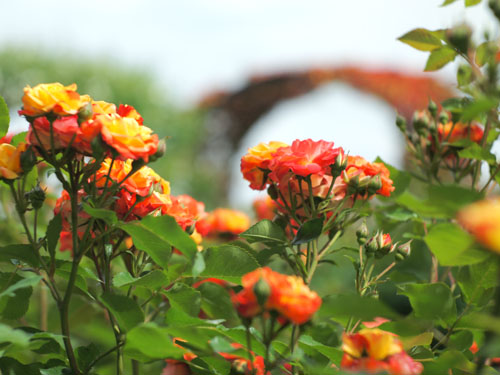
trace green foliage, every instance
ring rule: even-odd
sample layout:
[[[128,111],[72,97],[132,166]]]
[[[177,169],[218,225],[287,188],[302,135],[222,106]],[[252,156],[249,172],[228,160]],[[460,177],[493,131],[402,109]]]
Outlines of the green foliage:
[[[9,111],[6,103],[3,97],[1,95],[0,98],[0,138],[7,134],[8,129],[10,121]]]
[[[239,247],[228,245],[221,245],[223,246],[212,247],[205,250],[204,252],[206,267],[200,276],[207,277],[212,277],[240,284],[241,276],[259,267],[259,264],[252,254],[245,250]]]

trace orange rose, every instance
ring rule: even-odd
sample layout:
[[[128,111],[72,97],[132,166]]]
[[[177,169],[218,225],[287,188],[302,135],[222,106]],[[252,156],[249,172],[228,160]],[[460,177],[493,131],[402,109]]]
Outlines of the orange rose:
[[[221,236],[235,236],[247,230],[250,226],[250,219],[245,213],[230,209],[222,208],[218,208],[213,211],[205,218],[196,223],[196,229],[204,236],[214,237]]]
[[[116,183],[123,182],[122,186],[130,192],[144,196],[151,194],[153,190],[163,194],[170,194],[170,186],[169,182],[160,177],[154,170],[149,167],[145,166],[141,168],[136,172],[123,181],[125,177],[132,171],[132,160],[129,159],[125,161],[119,160],[115,160],[109,176],[110,181]],[[96,173],[96,177],[95,182],[97,187],[103,188],[107,180],[108,173],[112,159],[106,158],[101,165],[101,167]]]
[[[257,190],[263,190],[266,185],[266,180],[264,170],[267,170],[272,160],[272,155],[280,148],[289,146],[281,142],[272,141],[269,143],[262,143],[252,148],[248,149],[248,153],[241,158],[241,171],[245,179],[250,182],[250,188]]]
[[[266,197],[259,198],[255,200],[252,205],[255,212],[258,220],[266,219],[271,220],[275,217],[277,208],[276,203],[268,196],[264,196]]]
[[[317,174],[321,176],[325,174],[330,174],[330,166],[334,165],[336,160],[339,155],[344,155],[343,148],[334,148],[334,143],[321,140],[316,142],[310,139],[304,140],[295,140],[290,147],[280,148],[273,156],[273,160],[270,166],[271,172],[270,177],[273,181],[278,182],[283,179],[281,178],[290,171],[296,175],[304,177],[309,176],[313,174]]]
[[[321,305],[321,298],[307,287],[299,276],[288,276],[272,271],[269,267],[264,267],[251,272],[243,276],[242,281],[243,289],[237,294],[232,297],[233,302],[240,315],[247,318],[251,318],[265,311],[274,311],[279,312],[280,316],[296,324],[303,324],[308,321]],[[269,295],[263,306],[260,305],[254,292],[254,287],[262,279],[269,287]]]
[[[490,249],[496,252],[500,253],[500,197],[494,197],[496,198],[476,202],[467,206],[459,211],[457,218],[460,224],[475,237],[478,242]]]
[[[18,178],[22,172],[21,161],[20,159],[23,152],[26,151],[27,145],[23,143],[21,143],[16,147],[7,143],[0,143],[0,178],[9,180]]]
[[[145,126],[140,125],[134,118],[128,117],[122,117],[117,114],[112,114],[108,115],[98,115],[95,120],[101,123],[101,134],[103,141],[116,150],[119,154],[121,159],[134,159],[132,160],[142,159],[147,163],[150,156],[156,153],[158,146],[158,136],[152,133],[151,129]]]
[[[143,125],[143,119],[141,115],[137,112],[133,106],[120,104],[120,105],[117,112],[120,116],[125,117],[133,118],[134,119],[141,125]]]
[[[171,203],[163,207],[162,213],[174,217],[176,221],[184,230],[194,225],[196,221],[206,216],[205,210],[205,205],[201,202],[197,201],[193,198],[187,195],[181,195],[176,197],[171,196]]]
[[[448,143],[452,143],[464,139],[469,139],[475,143],[479,143],[483,136],[484,132],[481,126],[475,124],[469,125],[461,123],[456,123],[454,126],[451,121],[446,124],[439,124],[437,128],[438,132],[438,139],[443,142],[446,138]]]
[[[397,336],[389,332],[376,328],[372,329],[363,329],[355,334],[344,334],[342,347],[344,354],[341,363],[341,369],[354,372],[367,372],[371,374],[387,372],[392,375],[418,375],[423,371],[423,367],[421,363],[415,361],[403,351],[403,347]]]
[[[265,367],[264,358],[261,356],[257,356],[252,353],[254,358],[253,362],[249,359],[240,356],[236,354],[221,352],[217,353],[231,363],[233,369],[239,374],[252,375],[250,374],[259,375],[270,375],[270,372],[266,372]],[[231,346],[236,349],[244,349],[243,345],[236,343],[231,343]]]
[[[80,96],[76,91],[77,87],[75,83],[66,87],[59,83],[51,83],[47,84],[40,84],[32,88],[28,86],[24,88],[23,107],[19,114],[27,116],[36,116],[46,114],[52,112],[58,115],[72,115],[77,114],[82,107],[91,101],[90,97],[87,95]]]

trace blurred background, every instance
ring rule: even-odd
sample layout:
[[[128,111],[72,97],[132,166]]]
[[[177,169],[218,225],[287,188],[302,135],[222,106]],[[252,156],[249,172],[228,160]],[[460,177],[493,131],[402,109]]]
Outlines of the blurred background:
[[[466,20],[478,34],[493,29],[494,22],[484,4],[465,9],[462,0],[441,9],[442,0],[327,1],[317,0],[187,0],[178,1],[128,0],[44,1],[18,0],[2,3],[2,21],[0,25],[0,90],[12,111],[11,131],[21,131],[27,126],[17,115],[23,86],[46,82],[77,83],[81,94],[90,94],[94,99],[134,105],[143,116],[146,123],[162,136],[169,136],[167,155],[153,166],[171,183],[174,194],[187,193],[206,203],[208,209],[225,204],[248,211],[254,195],[239,173],[239,160],[246,150],[260,142],[274,140],[290,142],[297,138],[325,139],[341,146],[351,154],[359,154],[372,161],[378,156],[396,166],[401,165],[404,147],[394,123],[396,109],[407,117],[416,109],[425,106],[429,97],[440,100],[453,95],[455,65],[451,65],[437,74],[422,73],[427,55],[397,41],[398,37],[417,26],[433,30],[451,26]]]

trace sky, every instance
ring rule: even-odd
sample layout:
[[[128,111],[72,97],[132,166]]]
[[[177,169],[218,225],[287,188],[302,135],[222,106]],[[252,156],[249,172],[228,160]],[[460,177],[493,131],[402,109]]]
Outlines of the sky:
[[[0,46],[12,44],[32,46],[50,51],[67,52],[81,57],[95,56],[117,61],[124,65],[146,68],[154,73],[172,101],[183,107],[192,106],[207,93],[217,89],[230,90],[239,88],[251,75],[323,66],[352,64],[375,68],[387,68],[414,73],[423,71],[427,55],[397,41],[398,37],[416,27],[439,29],[466,21],[479,33],[488,30],[495,30],[493,18],[486,9],[486,3],[466,9],[461,0],[447,7],[440,7],[441,0],[166,0],[91,0],[79,1],[57,0],[3,0],[1,6],[3,16],[0,25]],[[354,154],[360,154],[371,160],[378,156],[395,165],[400,164],[402,149],[397,131],[393,125],[394,112],[379,100],[339,84],[332,84],[303,97],[285,102],[259,121],[243,141],[232,163],[233,178],[230,199],[234,205],[245,205],[253,198],[238,172],[239,157],[250,147],[260,142],[274,139],[289,142],[296,138],[324,139],[332,141]],[[438,74],[438,78],[453,83],[455,66],[451,66]]]

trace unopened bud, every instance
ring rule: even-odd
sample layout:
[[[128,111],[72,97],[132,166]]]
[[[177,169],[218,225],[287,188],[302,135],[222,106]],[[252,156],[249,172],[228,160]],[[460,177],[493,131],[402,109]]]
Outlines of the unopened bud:
[[[262,278],[261,277],[254,286],[253,291],[260,306],[263,307],[266,303],[271,293],[271,288],[269,284]]]
[[[371,257],[372,256],[376,253],[378,249],[378,245],[377,242],[373,236],[365,245],[365,249],[367,257]]]
[[[153,162],[160,158],[165,154],[166,150],[166,144],[165,139],[161,139],[158,144],[157,150],[155,154],[151,155],[149,159],[151,163],[152,162]]]
[[[348,157],[342,152],[338,154],[336,158],[335,163],[330,166],[331,170],[331,174],[333,178],[335,178],[339,176],[346,168],[348,163]]]
[[[398,260],[400,261],[405,259],[409,257],[411,253],[411,243],[412,241],[411,240],[398,246],[396,250],[396,260]]]
[[[402,116],[398,114],[396,118],[396,124],[400,131],[404,134],[406,134],[407,130],[407,124],[406,119]]]
[[[268,195],[272,198],[270,199],[277,200],[278,198],[278,193],[277,189],[275,185],[272,184],[268,187],[267,191]]]
[[[140,159],[134,160],[132,163],[132,171],[137,171],[145,165],[146,165],[146,163],[141,157]]]
[[[447,112],[443,111],[439,114],[439,122],[444,125],[448,123],[449,121],[449,117]]]
[[[363,222],[363,223],[358,229],[356,232],[357,241],[359,245],[361,245],[365,244],[369,234],[369,232],[365,222]]]
[[[347,180],[347,193],[348,195],[357,194],[359,189],[360,182],[359,175],[357,175]]]
[[[45,191],[41,188],[39,184],[38,184],[28,192],[26,193],[27,197],[33,208],[33,209],[37,210],[41,208],[45,200],[46,196]]]
[[[429,101],[428,108],[428,109],[432,117],[435,117],[437,113],[437,109],[438,109],[436,104],[432,99]]]
[[[367,188],[368,194],[372,195],[382,188],[382,183],[380,175],[375,175],[377,176],[372,177],[369,182]]]
[[[469,47],[470,39],[472,32],[470,28],[467,25],[463,24],[447,30],[446,36],[450,44],[456,49],[463,54],[467,54]]]
[[[23,173],[27,173],[32,170],[32,169],[36,163],[37,159],[32,146],[29,146],[25,151],[21,153],[20,158],[20,162]]]
[[[92,154],[93,152],[92,156],[97,160],[99,160],[103,158],[105,153],[106,146],[102,140],[101,136],[96,136],[91,142]]]
[[[93,114],[93,111],[91,102],[89,102],[86,104],[79,110],[78,115],[78,120],[79,124],[88,120],[92,118]]]
[[[413,121],[413,125],[417,134],[425,138],[427,137],[430,120],[428,113],[424,111],[418,111],[414,113]]]

